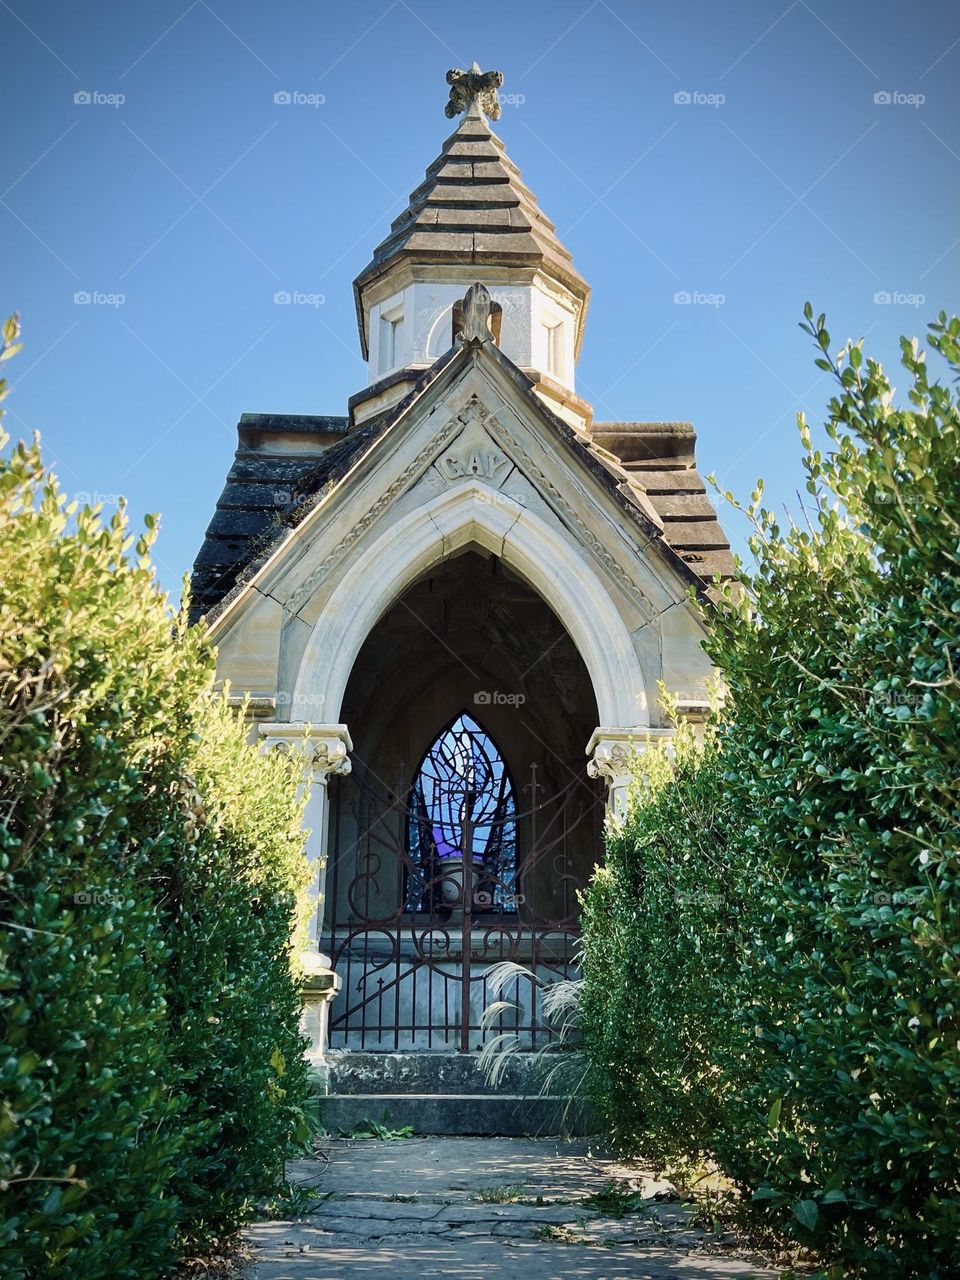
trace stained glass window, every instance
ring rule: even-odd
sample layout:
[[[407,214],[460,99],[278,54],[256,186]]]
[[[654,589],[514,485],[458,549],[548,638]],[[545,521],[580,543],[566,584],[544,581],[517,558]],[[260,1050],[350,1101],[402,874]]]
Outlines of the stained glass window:
[[[444,729],[426,753],[415,778],[411,794],[407,824],[408,863],[406,893],[408,912],[433,912],[441,907],[441,884],[455,862],[464,862],[463,882],[471,898],[473,912],[516,912],[516,798],[506,764],[491,737],[465,712]]]

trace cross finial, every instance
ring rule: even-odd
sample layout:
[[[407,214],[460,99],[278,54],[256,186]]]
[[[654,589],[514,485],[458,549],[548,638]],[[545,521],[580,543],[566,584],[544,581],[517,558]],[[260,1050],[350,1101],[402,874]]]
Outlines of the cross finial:
[[[493,120],[499,120],[501,113],[497,90],[503,83],[503,73],[498,71],[482,72],[475,61],[470,70],[453,69],[447,72],[446,81],[451,86],[449,100],[445,108],[447,118],[452,118],[468,109],[475,100],[481,111]]]

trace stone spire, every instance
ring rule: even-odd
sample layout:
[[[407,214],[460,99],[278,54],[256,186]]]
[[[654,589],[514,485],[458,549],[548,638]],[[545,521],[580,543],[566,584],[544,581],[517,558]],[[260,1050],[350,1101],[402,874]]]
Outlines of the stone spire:
[[[354,282],[363,356],[369,357],[371,307],[390,291],[393,276],[403,288],[403,268],[430,279],[460,282],[459,297],[466,285],[480,278],[495,292],[498,281],[507,285],[541,276],[547,290],[557,288],[568,300],[572,326],[573,355],[579,354],[589,288],[557,236],[555,224],[546,217],[488,121],[501,116],[497,90],[504,80],[500,71],[481,72],[475,63],[471,71],[449,70],[450,97],[445,109],[447,117],[462,116],[455,131],[444,142],[440,155],[427,169],[424,181],[410,194],[408,206],[393,222],[389,234],[375,249],[371,261]]]

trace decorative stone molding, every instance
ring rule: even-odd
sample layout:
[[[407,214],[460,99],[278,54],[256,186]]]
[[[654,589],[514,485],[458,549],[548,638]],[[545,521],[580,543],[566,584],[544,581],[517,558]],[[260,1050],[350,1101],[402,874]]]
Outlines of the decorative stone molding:
[[[283,617],[286,622],[295,615],[329,573],[403,492],[419,477],[446,446],[480,411],[479,405],[472,401],[464,410],[449,421],[435,437],[418,453],[416,457],[379,496],[377,500],[339,543],[284,602]]]
[[[547,498],[577,530],[584,544],[602,564],[638,608],[646,622],[651,622],[656,615],[650,601],[628,573],[613,557],[593,531],[522,447],[518,441],[493,413],[484,419],[487,429],[505,451],[537,485]]]
[[[348,752],[353,748],[347,725],[314,725],[308,722],[260,723],[261,748],[264,752],[279,751],[285,754],[295,751],[302,752],[304,763],[322,776],[350,774],[352,767]]]
[[[348,573],[339,577],[312,624],[290,691],[293,708],[326,708],[330,717],[339,713],[356,655],[386,606],[429,566],[469,545],[485,548],[525,580],[555,612],[575,643],[590,673],[601,724],[623,724],[627,715],[642,719],[657,695],[652,678],[658,670],[651,644],[643,644],[643,662],[622,611],[624,602],[562,522],[530,505],[489,501],[491,491],[479,476],[444,488],[372,532],[369,541],[352,556]]]

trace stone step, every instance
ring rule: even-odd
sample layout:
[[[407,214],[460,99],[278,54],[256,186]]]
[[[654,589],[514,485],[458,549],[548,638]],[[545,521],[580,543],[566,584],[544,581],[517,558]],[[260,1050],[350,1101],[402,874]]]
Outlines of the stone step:
[[[372,1122],[394,1131],[409,1127],[415,1135],[533,1137],[582,1134],[585,1130],[577,1108],[566,1098],[553,1096],[527,1097],[514,1094],[457,1094],[379,1093],[328,1095],[322,1099],[320,1106],[323,1125],[331,1135],[359,1133]]]
[[[490,1084],[480,1066],[478,1054],[415,1052],[386,1053],[365,1051],[343,1051],[328,1053],[328,1089],[331,1094],[341,1095],[386,1093],[393,1094],[536,1094],[540,1092],[543,1075],[541,1064],[528,1054],[514,1056],[508,1059],[495,1087]]]

